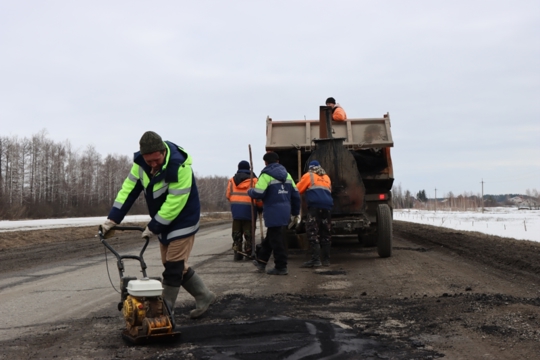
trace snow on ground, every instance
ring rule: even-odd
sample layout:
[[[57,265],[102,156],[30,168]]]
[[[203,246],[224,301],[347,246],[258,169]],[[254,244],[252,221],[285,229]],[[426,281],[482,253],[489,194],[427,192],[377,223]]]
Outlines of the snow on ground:
[[[540,242],[540,210],[519,210],[514,207],[498,207],[496,208],[485,208],[484,214],[480,211],[452,211],[442,210],[432,211],[412,209],[406,209],[394,210],[393,214],[395,220],[426,224],[464,231],[474,231],[497,236],[513,238],[520,240],[528,240]]]
[[[103,224],[106,220],[106,216],[100,217],[89,217],[75,218],[53,219],[29,220],[6,221],[0,220],[0,232],[33,230],[44,229],[49,229],[65,227],[96,226]],[[150,221],[150,217],[147,215],[129,215],[124,218],[123,223],[135,222],[137,223]],[[201,216],[205,216],[208,213],[202,213]]]
[[[515,208],[497,207],[499,208],[486,208],[484,214],[480,211],[449,211],[443,210],[433,211],[410,209],[393,210],[394,219],[398,220],[444,227],[464,231],[475,231],[495,235],[523,240],[528,240],[540,242],[540,210],[519,210]],[[27,220],[11,221],[0,221],[0,232],[46,229],[62,227],[93,226],[101,225],[107,217],[97,217],[60,219]],[[124,222],[145,222],[150,220],[149,215],[132,215],[125,217]]]
[[[55,219],[28,220],[6,221],[0,221],[0,232],[13,231],[38,230],[39,229],[50,229],[64,227],[98,226],[104,223],[107,217],[103,216],[101,217],[89,217],[77,218]],[[125,217],[123,222],[142,222],[149,221],[150,217],[147,215],[133,215]]]

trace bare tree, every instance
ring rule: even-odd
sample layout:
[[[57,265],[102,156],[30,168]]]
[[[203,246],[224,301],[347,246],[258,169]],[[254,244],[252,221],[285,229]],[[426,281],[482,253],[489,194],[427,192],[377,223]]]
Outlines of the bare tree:
[[[212,211],[228,211],[229,206],[225,196],[228,178],[224,176],[218,176],[214,175],[205,177],[196,175],[197,186],[199,191],[199,195],[201,204],[201,211],[205,212]]]
[[[402,193],[401,183],[396,186],[393,187],[392,194],[393,207],[397,209],[402,209],[404,206],[403,191]]]

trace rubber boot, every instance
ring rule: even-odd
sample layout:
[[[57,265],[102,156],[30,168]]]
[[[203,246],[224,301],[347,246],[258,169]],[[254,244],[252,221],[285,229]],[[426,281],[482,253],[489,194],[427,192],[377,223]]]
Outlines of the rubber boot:
[[[190,312],[190,318],[197,318],[206,312],[208,308],[215,300],[216,296],[213,292],[209,291],[205,285],[200,277],[195,273],[187,281],[182,284],[186,291],[194,297],[196,302],[196,308]]]
[[[323,266],[330,266],[330,252],[331,244],[326,244],[321,247],[321,261]]]
[[[164,289],[162,295],[163,300],[166,301],[169,306],[171,310],[172,315],[174,315],[174,310],[175,304],[180,288],[181,287],[174,287],[166,285],[163,285]]]
[[[312,245],[312,250],[311,252],[312,256],[311,260],[303,263],[300,267],[302,268],[306,268],[319,267],[322,265],[320,259],[321,248],[319,243],[317,243]]]

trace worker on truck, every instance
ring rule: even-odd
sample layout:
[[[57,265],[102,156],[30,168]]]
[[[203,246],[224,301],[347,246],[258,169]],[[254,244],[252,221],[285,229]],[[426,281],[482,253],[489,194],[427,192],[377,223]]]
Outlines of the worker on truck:
[[[330,265],[331,229],[331,212],[333,205],[333,199],[331,193],[331,181],[329,177],[318,161],[314,160],[309,163],[309,169],[302,177],[297,187],[300,194],[305,194],[305,198],[308,210],[306,217],[306,234],[311,247],[311,259],[300,266],[303,268],[310,268]]]
[[[279,164],[279,155],[274,152],[267,152],[263,158],[266,166],[262,171],[255,188],[248,190],[248,195],[254,199],[260,199],[264,202],[263,209],[264,219],[267,229],[267,233],[265,239],[261,243],[253,264],[257,267],[258,271],[263,272],[266,268],[266,264],[273,252],[275,268],[266,270],[266,273],[270,275],[287,275],[288,271],[287,267],[288,257],[284,239],[284,227],[288,225],[291,227],[298,222],[300,209],[300,197],[294,181],[283,165]]]
[[[328,106],[332,108],[332,119],[335,121],[345,121],[347,118],[346,114],[344,110],[340,105],[336,103],[336,101],[333,97],[329,97],[326,101],[326,106]]]
[[[253,225],[256,220],[256,212],[252,210],[252,201],[247,193],[249,189],[254,187],[257,183],[257,177],[252,176],[249,162],[242,160],[238,165],[238,169],[235,175],[229,179],[226,192],[226,197],[230,203],[231,211],[233,219],[232,228],[232,233],[233,243],[232,247],[235,252],[242,252],[243,239],[244,241],[244,253],[250,256],[252,252],[252,243],[254,234],[252,232]],[[257,212],[262,213],[262,201],[259,200],[256,204],[257,208]],[[235,255],[235,260],[241,260],[243,255],[237,256]]]

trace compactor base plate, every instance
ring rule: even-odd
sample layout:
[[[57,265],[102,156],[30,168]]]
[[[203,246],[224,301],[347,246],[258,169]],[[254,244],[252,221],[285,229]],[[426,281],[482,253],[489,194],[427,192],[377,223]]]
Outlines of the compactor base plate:
[[[166,342],[174,342],[179,340],[181,336],[181,331],[173,331],[172,333],[164,334],[156,334],[148,336],[148,335],[134,337],[130,335],[126,328],[122,332],[122,337],[127,343],[135,345],[139,345],[151,343]]]

